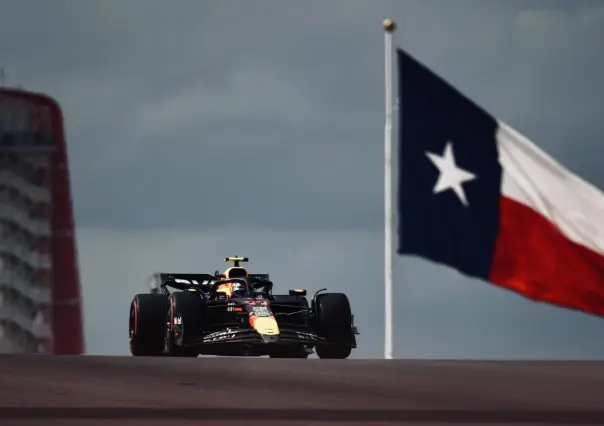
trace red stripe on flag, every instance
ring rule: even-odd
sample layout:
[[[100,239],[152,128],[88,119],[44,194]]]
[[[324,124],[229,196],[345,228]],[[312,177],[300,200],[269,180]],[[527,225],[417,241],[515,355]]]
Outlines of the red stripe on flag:
[[[489,281],[496,285],[516,292],[528,298],[597,315],[604,316],[604,256],[592,250],[571,241],[549,220],[534,210],[509,198],[501,197],[500,204],[500,227],[493,260],[489,277]]]

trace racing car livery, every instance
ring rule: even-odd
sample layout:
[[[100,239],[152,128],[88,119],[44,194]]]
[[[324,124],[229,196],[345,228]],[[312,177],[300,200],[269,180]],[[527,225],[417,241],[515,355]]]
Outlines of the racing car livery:
[[[200,355],[235,356],[267,356],[279,358],[306,358],[315,351],[320,358],[345,359],[356,346],[356,329],[348,297],[342,293],[323,293],[326,289],[317,290],[309,303],[306,290],[291,289],[287,295],[273,295],[273,284],[268,274],[252,274],[239,264],[249,259],[242,257],[229,257],[224,260],[234,264],[221,274],[218,270],[213,274],[189,274],[157,273],[153,275],[150,293],[136,295],[131,302],[129,324],[130,352],[135,356],[163,356],[196,357]]]

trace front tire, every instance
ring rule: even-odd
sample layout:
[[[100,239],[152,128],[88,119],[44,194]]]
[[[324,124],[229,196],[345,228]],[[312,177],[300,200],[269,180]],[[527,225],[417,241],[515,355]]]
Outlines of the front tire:
[[[164,341],[164,327],[165,313],[168,306],[168,300],[166,296],[162,294],[138,294],[133,299],[130,306],[129,327],[129,341],[130,351],[133,356],[161,356],[163,351]]]
[[[318,357],[322,359],[345,359],[349,357],[353,349],[349,346],[341,345],[320,345],[315,348]]]
[[[352,351],[354,337],[351,326],[352,324],[352,314],[350,304],[346,295],[342,293],[326,293],[317,296],[315,307],[315,321],[316,331],[318,335],[326,339],[328,343],[318,345],[314,348],[318,357],[324,359],[345,359],[349,357]]]
[[[172,293],[169,298],[168,303],[166,325],[165,346],[166,352],[169,356],[178,357],[197,357],[200,351],[194,347],[183,347],[182,344],[186,344],[201,336],[203,328],[203,321],[205,317],[205,301],[197,292],[188,292],[185,291]],[[176,323],[176,319],[179,319],[180,324]]]

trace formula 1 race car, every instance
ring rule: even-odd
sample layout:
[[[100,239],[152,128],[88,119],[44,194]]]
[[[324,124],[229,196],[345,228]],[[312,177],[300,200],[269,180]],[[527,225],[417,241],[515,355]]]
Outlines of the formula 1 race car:
[[[315,351],[320,358],[346,359],[356,345],[356,329],[348,297],[342,293],[321,293],[327,289],[317,290],[309,303],[306,297],[306,290],[290,290],[288,295],[274,295],[272,282],[267,274],[251,274],[239,264],[249,259],[241,257],[229,257],[224,261],[234,263],[222,275],[218,270],[213,274],[183,274],[157,273],[153,275],[150,294],[139,294],[134,297],[130,307],[129,330],[130,349],[133,356],[163,356],[196,357],[200,355],[235,356],[260,356],[267,355],[273,358],[306,358]],[[177,290],[169,292],[168,287]]]

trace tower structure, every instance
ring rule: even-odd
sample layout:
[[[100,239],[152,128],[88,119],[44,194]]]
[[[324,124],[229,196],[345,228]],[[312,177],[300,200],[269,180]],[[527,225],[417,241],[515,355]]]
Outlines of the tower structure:
[[[43,94],[3,87],[0,91],[0,352],[34,352],[54,354],[83,354],[84,348],[81,294],[66,141],[61,108],[55,100]]]

